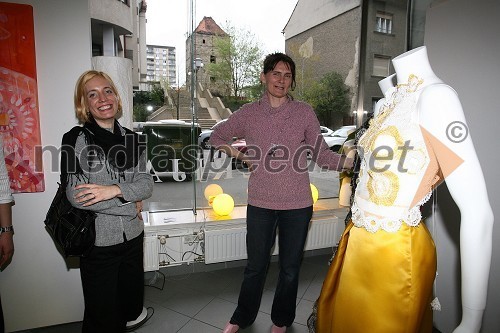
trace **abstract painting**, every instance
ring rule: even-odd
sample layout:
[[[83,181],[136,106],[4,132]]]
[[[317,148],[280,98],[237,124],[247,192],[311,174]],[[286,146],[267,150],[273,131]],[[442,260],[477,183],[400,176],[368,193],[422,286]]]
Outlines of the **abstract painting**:
[[[5,159],[13,193],[28,192],[40,192],[45,190],[41,159],[36,148],[41,146],[37,85],[33,9],[28,5],[0,2],[0,131],[3,141]]]

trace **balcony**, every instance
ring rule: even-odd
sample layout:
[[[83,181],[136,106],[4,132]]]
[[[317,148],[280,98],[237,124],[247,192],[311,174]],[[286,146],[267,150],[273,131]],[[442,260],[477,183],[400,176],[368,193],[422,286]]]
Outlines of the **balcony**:
[[[134,8],[121,1],[111,0],[89,0],[89,10],[93,25],[92,30],[97,29],[99,24],[109,24],[113,25],[116,35],[127,35],[133,33],[133,13],[135,13],[136,8]]]

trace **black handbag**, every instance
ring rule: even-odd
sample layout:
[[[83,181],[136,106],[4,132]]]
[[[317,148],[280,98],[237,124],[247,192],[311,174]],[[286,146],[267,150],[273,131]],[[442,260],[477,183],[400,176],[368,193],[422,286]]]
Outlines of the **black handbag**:
[[[66,197],[65,185],[58,183],[59,187],[47,213],[44,223],[50,234],[65,256],[87,256],[95,244],[95,223],[96,213],[92,211],[80,209],[73,206]]]

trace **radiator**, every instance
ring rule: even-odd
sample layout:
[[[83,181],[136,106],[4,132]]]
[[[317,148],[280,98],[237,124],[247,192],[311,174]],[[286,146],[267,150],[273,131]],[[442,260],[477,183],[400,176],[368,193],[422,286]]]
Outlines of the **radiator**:
[[[151,271],[158,270],[159,266],[158,257],[159,248],[159,244],[156,236],[146,236],[144,239],[144,271],[146,272]]]
[[[227,228],[205,229],[205,262],[206,264],[246,259],[246,226]],[[331,247],[336,245],[343,229],[343,224],[336,216],[330,216],[329,218],[312,220],[305,246],[305,250],[311,250]],[[273,254],[277,254],[279,250],[279,245],[277,240]]]
[[[213,230],[205,230],[205,264],[246,259],[247,255],[246,250],[246,243],[245,239],[246,235],[246,227],[240,228],[223,229]]]

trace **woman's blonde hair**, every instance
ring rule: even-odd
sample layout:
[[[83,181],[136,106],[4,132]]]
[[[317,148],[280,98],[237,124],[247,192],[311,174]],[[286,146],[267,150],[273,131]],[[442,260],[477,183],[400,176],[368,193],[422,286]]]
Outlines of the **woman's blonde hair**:
[[[109,75],[101,71],[93,70],[89,70],[80,75],[77,81],[75,88],[74,99],[75,111],[77,119],[82,123],[88,122],[90,117],[90,112],[88,109],[85,87],[86,83],[95,77],[99,76],[105,79],[109,82],[111,88],[117,97],[118,107],[118,114],[120,114],[122,110],[122,103],[116,87],[113,81]]]

